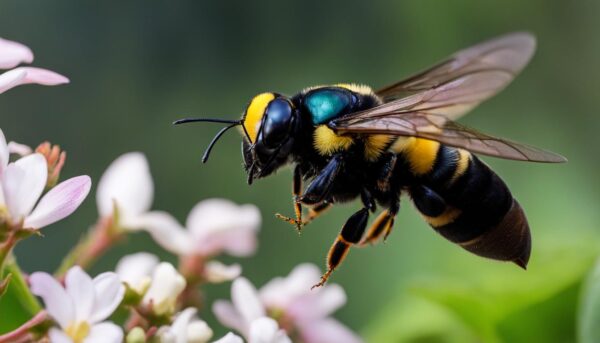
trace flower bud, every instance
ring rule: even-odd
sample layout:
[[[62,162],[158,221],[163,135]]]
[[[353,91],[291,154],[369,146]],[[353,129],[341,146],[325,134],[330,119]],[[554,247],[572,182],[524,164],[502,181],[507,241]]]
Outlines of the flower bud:
[[[127,335],[125,341],[127,343],[145,343],[146,341],[146,334],[142,328],[140,327],[134,327]]]
[[[207,343],[211,339],[213,335],[213,331],[207,324],[207,323],[201,320],[195,320],[188,324],[186,331],[187,331],[187,343]]]
[[[179,274],[172,264],[165,262],[163,262],[158,265],[154,271],[151,284],[143,299],[142,303],[147,306],[151,306],[151,311],[158,316],[172,314],[175,310],[176,301],[178,296],[184,289],[186,285],[186,282],[183,276]]]

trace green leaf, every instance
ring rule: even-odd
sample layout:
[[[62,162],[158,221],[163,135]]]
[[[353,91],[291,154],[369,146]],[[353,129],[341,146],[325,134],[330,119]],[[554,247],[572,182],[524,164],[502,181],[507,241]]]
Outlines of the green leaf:
[[[578,316],[578,338],[581,343],[595,343],[600,342],[600,260],[598,260],[595,267],[588,277],[583,288]]]

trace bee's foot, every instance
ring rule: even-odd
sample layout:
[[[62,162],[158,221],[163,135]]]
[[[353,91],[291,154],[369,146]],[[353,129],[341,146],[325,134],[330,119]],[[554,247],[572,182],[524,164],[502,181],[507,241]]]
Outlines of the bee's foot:
[[[332,269],[329,269],[321,278],[319,282],[311,287],[311,290],[318,287],[322,287],[327,281],[333,271]]]
[[[295,226],[297,231],[300,233],[305,223],[301,220],[283,215],[279,213],[275,213],[275,217],[288,223]]]

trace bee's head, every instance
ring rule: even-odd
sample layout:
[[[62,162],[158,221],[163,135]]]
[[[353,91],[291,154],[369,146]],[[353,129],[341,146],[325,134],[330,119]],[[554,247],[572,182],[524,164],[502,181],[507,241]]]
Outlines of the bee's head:
[[[248,182],[251,183],[255,179],[264,177],[272,173],[287,162],[293,143],[293,138],[298,122],[298,112],[288,97],[273,93],[263,93],[254,97],[246,109],[241,120],[231,120],[200,118],[188,118],[175,121],[174,124],[179,124],[191,122],[212,122],[228,124],[217,133],[205,151],[202,161],[206,162],[214,145],[223,134],[232,127],[241,126],[244,137],[242,145],[242,151],[245,168],[248,174]]]
[[[297,127],[298,117],[298,112],[288,97],[273,93],[263,93],[253,97],[242,118],[242,126],[245,136],[242,145],[242,151],[245,168],[248,174],[248,182],[250,183],[255,179],[264,177],[271,174],[288,161],[293,142],[293,137]]]

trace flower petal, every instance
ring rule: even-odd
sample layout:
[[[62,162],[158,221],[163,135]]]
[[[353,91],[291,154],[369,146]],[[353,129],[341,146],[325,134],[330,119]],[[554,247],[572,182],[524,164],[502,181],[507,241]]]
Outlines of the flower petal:
[[[91,181],[90,177],[86,175],[81,175],[62,182],[50,190],[40,201],[33,212],[25,219],[24,227],[38,229],[56,222],[70,215],[78,208],[88,195],[91,187]]]
[[[26,46],[20,43],[0,38],[0,69],[8,69],[13,68],[18,65],[22,63],[29,63],[33,62],[34,56],[31,50]]]
[[[2,130],[0,128],[0,176],[2,175],[9,162],[9,154],[10,154],[6,140]]]
[[[187,255],[193,253],[193,239],[187,230],[182,227],[176,219],[166,212],[158,211],[153,211],[139,216],[138,219],[138,225],[143,228],[152,236],[155,241],[165,249],[177,255]]]
[[[220,262],[216,261],[210,261],[205,264],[204,273],[204,277],[208,282],[215,283],[219,283],[232,280],[240,276],[241,272],[241,266],[238,264],[233,264],[228,266]]]
[[[41,154],[37,153],[22,158],[15,162],[9,164],[4,173],[2,179],[6,205],[14,222],[18,222],[30,213],[41,194],[46,184],[47,176],[47,167],[45,158]]]
[[[62,285],[49,274],[42,272],[36,272],[31,274],[29,279],[31,292],[43,299],[46,310],[62,328],[66,328],[75,318],[74,304],[72,300]]]
[[[73,301],[75,305],[75,319],[78,321],[87,321],[90,316],[94,306],[95,297],[93,285],[93,282],[90,276],[86,273],[79,266],[75,266],[70,268],[65,277],[65,288],[67,293]]]
[[[240,337],[230,332],[225,335],[225,336],[218,340],[213,342],[214,343],[244,343],[243,339]]]
[[[73,343],[73,341],[67,334],[60,330],[56,328],[50,328],[49,333],[50,342],[55,343]]]
[[[145,295],[142,302],[147,305],[152,304],[153,313],[160,315],[167,314],[174,311],[176,299],[186,286],[186,282],[182,275],[178,273],[172,264],[165,262],[161,262],[155,269],[152,278],[152,283]]]
[[[232,202],[224,199],[209,199],[199,203],[193,208],[188,217],[186,225],[194,237],[197,245],[196,250],[200,252],[204,255],[213,255],[223,250],[237,256],[246,256],[254,252],[256,245],[256,240],[255,236],[261,221],[259,210],[253,205],[245,205],[239,206]]]
[[[283,330],[279,329],[278,323],[274,319],[267,317],[262,317],[253,321],[250,326],[250,331],[248,339],[250,343],[290,343],[292,342]],[[341,341],[334,341],[337,342],[343,342]]]
[[[46,69],[30,67],[19,67],[6,72],[0,76],[0,94],[10,89],[19,85],[32,84],[37,84],[49,86],[64,84],[69,82],[69,79],[64,76],[52,71]]]
[[[187,343],[187,337],[186,333],[187,327],[192,319],[197,313],[197,309],[192,307],[188,307],[177,315],[175,319],[169,328],[169,332],[173,335],[175,339],[175,343]]]
[[[137,253],[125,256],[118,262],[115,270],[121,281],[126,283],[137,292],[141,293],[141,292],[145,291],[145,288],[150,285],[152,272],[159,262],[158,257],[150,253],[144,252]]]
[[[316,292],[310,290],[312,285],[316,284],[320,279],[321,274],[320,270],[316,265],[308,263],[297,265],[286,278],[274,278],[266,284],[260,289],[260,298],[266,306],[285,310],[297,299],[302,296],[309,294],[313,295]]]
[[[95,296],[95,301],[93,310],[88,322],[93,324],[101,321],[109,317],[116,309],[121,302],[124,296],[125,288],[122,284],[117,274],[112,272],[107,272],[100,274],[93,279],[93,284]]]
[[[235,307],[245,321],[249,323],[256,319],[266,315],[264,306],[261,303],[256,289],[246,278],[240,277],[233,282],[231,292],[232,301]]]
[[[182,341],[182,343],[207,343],[212,337],[214,333],[212,329],[208,325],[205,321],[201,320],[194,320],[187,326],[186,331],[187,337],[186,341]]]
[[[1,74],[0,75],[0,94],[1,94],[10,89],[22,83],[26,76],[27,72],[23,70],[18,69],[14,69]]]
[[[239,313],[235,308],[232,303],[222,300],[218,300],[213,303],[212,310],[214,314],[220,323],[227,327],[231,328],[243,334],[247,334],[249,329],[249,323],[246,323]]]
[[[345,304],[346,300],[346,295],[342,287],[336,284],[332,284],[304,296],[298,298],[287,308],[287,313],[297,321],[302,322],[312,321],[326,317]]]
[[[123,340],[123,336],[124,336],[122,328],[118,326],[111,322],[101,322],[103,323],[96,324],[92,326],[88,335],[84,340],[84,343],[121,343]]]
[[[152,204],[154,188],[150,172],[148,163],[144,154],[137,152],[131,152],[121,156],[114,161],[103,174],[98,185],[97,196],[97,203],[99,212],[101,216],[112,216],[114,203],[115,201],[118,207],[122,226],[127,227],[135,217],[149,210]]]
[[[12,141],[7,144],[9,153],[11,153],[19,155],[23,157],[32,153],[34,151],[29,146]]]
[[[316,321],[307,326],[301,328],[300,333],[303,342],[310,343],[325,343],[334,342],[357,343],[364,342],[358,335],[336,320],[327,317],[327,319]]]

